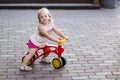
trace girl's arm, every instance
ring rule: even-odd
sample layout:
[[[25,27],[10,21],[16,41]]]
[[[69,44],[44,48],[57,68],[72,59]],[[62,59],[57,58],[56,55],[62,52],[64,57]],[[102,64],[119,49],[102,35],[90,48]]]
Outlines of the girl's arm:
[[[66,37],[60,30],[55,27],[53,27],[53,31],[58,35],[63,38],[67,39],[67,35]]]
[[[39,33],[40,35],[45,37],[52,41],[59,43],[59,40],[56,39],[46,32],[42,27],[38,27]]]

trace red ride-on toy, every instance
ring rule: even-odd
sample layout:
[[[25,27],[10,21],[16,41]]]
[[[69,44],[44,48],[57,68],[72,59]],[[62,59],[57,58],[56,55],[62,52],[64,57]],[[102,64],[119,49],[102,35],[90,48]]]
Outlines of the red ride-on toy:
[[[66,39],[62,39],[58,45],[47,45],[40,47],[33,57],[31,58],[27,64],[29,66],[31,66],[34,62],[36,60],[40,57],[44,55],[44,54],[48,54],[52,52],[56,54],[57,56],[57,58],[55,58],[52,60],[52,64],[55,69],[58,69],[65,66],[63,65],[66,65],[66,60],[62,55],[62,54],[64,51],[64,49],[62,45],[65,41],[66,43]],[[22,57],[22,63],[23,61],[25,57],[26,56]],[[42,54],[40,51],[38,51],[42,49],[43,50]],[[28,51],[26,55],[30,54],[29,53]]]

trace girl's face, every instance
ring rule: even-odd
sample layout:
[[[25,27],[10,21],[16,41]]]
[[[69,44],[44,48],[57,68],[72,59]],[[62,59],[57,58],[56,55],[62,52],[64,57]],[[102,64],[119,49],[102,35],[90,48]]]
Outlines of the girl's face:
[[[50,18],[47,13],[43,12],[42,11],[39,18],[41,23],[45,25],[49,23]]]

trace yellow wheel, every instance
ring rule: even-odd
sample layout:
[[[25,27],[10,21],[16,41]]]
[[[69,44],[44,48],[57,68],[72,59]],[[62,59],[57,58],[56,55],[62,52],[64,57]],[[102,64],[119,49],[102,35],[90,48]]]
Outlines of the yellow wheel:
[[[58,58],[54,58],[52,61],[52,64],[55,69],[58,69],[62,67],[62,60]]]
[[[30,59],[27,64],[29,66],[31,66],[33,62],[32,59]],[[22,57],[22,63],[23,61],[25,57],[26,56]]]

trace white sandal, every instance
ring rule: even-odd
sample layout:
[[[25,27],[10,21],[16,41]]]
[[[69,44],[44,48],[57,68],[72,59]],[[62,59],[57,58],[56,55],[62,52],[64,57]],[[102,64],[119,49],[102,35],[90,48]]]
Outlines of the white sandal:
[[[20,69],[22,71],[31,71],[33,69],[29,66],[21,66]]]

